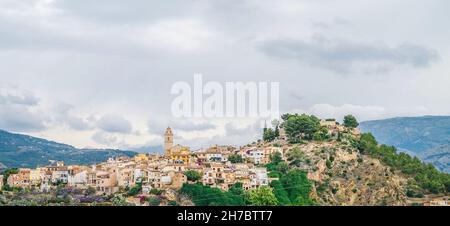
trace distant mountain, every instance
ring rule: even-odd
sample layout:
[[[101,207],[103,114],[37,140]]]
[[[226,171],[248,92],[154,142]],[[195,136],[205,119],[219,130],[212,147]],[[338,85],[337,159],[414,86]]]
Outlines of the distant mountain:
[[[360,123],[360,129],[364,132],[371,132],[380,143],[396,146],[400,150],[416,156],[427,162],[433,163],[437,168],[445,172],[450,172],[450,116],[425,116],[421,117],[403,117],[380,120],[368,121]]]
[[[111,157],[122,156],[134,156],[137,152],[111,149],[78,149],[72,146],[25,135],[11,133],[1,130],[0,131],[0,167],[29,167],[44,166],[49,164],[49,160],[63,161],[67,164],[90,164],[104,161]]]
[[[154,146],[147,146],[136,148],[129,149],[132,151],[140,153],[157,153],[162,154],[164,153],[162,145],[158,145]]]

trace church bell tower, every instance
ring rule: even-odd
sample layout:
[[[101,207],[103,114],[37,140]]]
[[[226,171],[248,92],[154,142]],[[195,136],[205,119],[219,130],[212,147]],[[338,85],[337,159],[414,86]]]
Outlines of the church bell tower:
[[[165,132],[164,137],[164,150],[165,156],[170,156],[172,147],[173,147],[173,135],[172,131],[170,127],[168,127]]]

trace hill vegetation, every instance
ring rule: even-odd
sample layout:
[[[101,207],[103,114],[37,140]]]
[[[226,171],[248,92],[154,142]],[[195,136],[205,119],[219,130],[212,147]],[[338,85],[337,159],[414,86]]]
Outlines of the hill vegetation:
[[[399,151],[406,152],[434,165],[440,170],[444,172],[450,173],[450,116],[424,116],[422,117],[403,117],[380,120],[362,122],[359,127],[362,131],[372,133],[379,143],[390,145],[397,147]]]

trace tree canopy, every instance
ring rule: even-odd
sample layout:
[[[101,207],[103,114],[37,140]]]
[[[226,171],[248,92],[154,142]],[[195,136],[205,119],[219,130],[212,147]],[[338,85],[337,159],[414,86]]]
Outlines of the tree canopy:
[[[186,171],[184,174],[187,178],[188,181],[192,181],[194,182],[199,180],[200,178],[201,180],[202,175],[198,172],[194,170],[188,170],[190,171]]]
[[[307,140],[311,140],[314,138],[314,134],[320,130],[320,120],[316,117],[312,115],[308,115],[304,114],[301,115],[297,114],[286,114],[282,116],[283,121],[282,125],[285,129],[287,137],[291,143],[298,143],[303,139]]]
[[[256,206],[273,206],[278,205],[278,201],[272,190],[272,188],[267,186],[261,186],[261,187],[247,191],[245,197],[246,201],[249,205]]]
[[[237,154],[230,154],[228,157],[228,161],[230,161],[232,163],[242,163],[244,160],[241,155]]]
[[[352,115],[347,115],[344,117],[343,124],[344,126],[348,128],[354,128],[358,127],[359,124],[356,118]]]

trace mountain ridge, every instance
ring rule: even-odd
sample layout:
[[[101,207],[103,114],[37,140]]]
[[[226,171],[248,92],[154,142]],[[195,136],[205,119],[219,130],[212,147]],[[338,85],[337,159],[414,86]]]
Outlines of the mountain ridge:
[[[418,157],[424,161],[431,163],[444,172],[450,172],[450,116],[439,116],[425,115],[427,116],[411,117],[399,117],[361,122],[359,128],[364,132],[369,132],[373,134],[380,143],[396,146],[400,150]]]
[[[53,160],[64,161],[68,164],[90,164],[104,161],[111,157],[120,156],[133,156],[138,153],[133,151],[114,149],[80,149],[70,145],[23,134],[13,133],[0,129],[0,168],[15,168],[17,167],[32,168],[49,164],[49,160]]]

